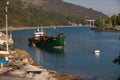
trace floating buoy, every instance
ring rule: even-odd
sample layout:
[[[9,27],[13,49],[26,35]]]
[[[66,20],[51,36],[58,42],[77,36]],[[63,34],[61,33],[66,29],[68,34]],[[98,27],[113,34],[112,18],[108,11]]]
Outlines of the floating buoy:
[[[100,55],[100,50],[95,50],[94,53],[97,57],[98,56]]]
[[[95,50],[94,53],[100,53],[100,50]]]

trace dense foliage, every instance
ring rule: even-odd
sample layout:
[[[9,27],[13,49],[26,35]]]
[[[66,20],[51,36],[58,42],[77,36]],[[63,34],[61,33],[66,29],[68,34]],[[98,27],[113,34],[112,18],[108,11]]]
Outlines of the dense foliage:
[[[9,25],[14,26],[19,26],[17,25],[22,26],[27,26],[29,23],[30,18],[29,15],[32,15],[27,12],[29,10],[27,10],[23,7],[21,2],[17,0],[10,0],[9,4],[10,3],[8,6],[8,25],[11,26]],[[1,4],[0,9],[1,7],[0,12],[1,12],[0,15],[0,27],[4,27],[5,25],[5,9],[7,0],[4,0],[0,1],[0,6]]]
[[[77,16],[71,15],[74,13],[70,13],[72,14],[70,15],[59,14],[55,12],[50,12],[43,10],[45,9],[41,7],[37,7],[32,4],[31,1],[36,1],[34,0],[9,0],[9,4],[10,3],[8,6],[8,25],[14,27],[22,27],[26,26],[30,27],[39,26],[47,26],[62,25],[71,25],[73,23],[78,24],[82,23],[80,24],[85,24],[84,18],[81,18],[81,16]],[[0,26],[1,28],[5,26],[5,11],[6,3],[8,0],[1,0],[0,3]],[[89,9],[88,13],[92,11],[93,10]],[[63,1],[62,0],[59,1],[62,1],[61,5],[62,3],[63,5]],[[39,0],[37,1],[41,1],[43,0]],[[73,6],[71,5],[69,4],[69,6]],[[54,5],[53,3],[51,6]],[[84,16],[83,13],[82,15]],[[103,13],[102,15],[104,16]],[[51,0],[47,0],[49,1]],[[66,2],[65,4],[67,4]],[[95,15],[97,15],[96,13]]]
[[[98,28],[103,28],[104,26],[103,21],[98,19],[95,21],[95,26]]]
[[[31,2],[33,6],[40,7],[45,11],[48,12],[53,12],[59,14],[61,14],[67,16],[73,16],[78,17],[82,19],[95,19],[104,18],[108,17],[101,12],[94,10],[91,8],[87,8],[79,5],[75,5],[70,3],[65,2],[62,0],[32,0],[32,2]]]
[[[108,18],[101,20],[103,19],[97,19],[95,22],[95,26],[99,28],[105,28],[103,29],[110,28],[115,29],[119,29],[120,25],[120,14],[116,15],[114,15]]]

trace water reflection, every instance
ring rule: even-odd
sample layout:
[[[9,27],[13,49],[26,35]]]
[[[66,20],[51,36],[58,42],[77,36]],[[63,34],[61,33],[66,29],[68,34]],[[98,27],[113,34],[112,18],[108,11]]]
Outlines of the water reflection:
[[[119,80],[120,80],[120,75],[118,79]]]
[[[39,49],[51,54],[64,54],[64,49],[51,48],[43,48],[39,47]]]
[[[41,49],[35,48],[35,61],[38,63],[40,63],[40,60],[42,57],[40,50]]]
[[[50,48],[39,48],[41,47],[37,48],[39,47],[34,47],[35,51],[34,49],[35,53],[34,51],[35,55],[35,60],[34,58],[35,62],[38,62],[36,63],[40,64],[40,62],[44,62],[44,60],[46,57],[47,59],[49,54],[49,58],[51,57],[52,59],[56,58],[60,59],[59,58],[63,59],[64,55],[64,49],[60,49]],[[50,56],[50,55],[51,55],[52,56]]]
[[[64,67],[64,64],[62,63],[66,62],[63,60],[65,60],[64,49],[60,49],[48,48],[39,48],[33,47],[35,48],[34,52],[35,50],[35,59],[34,59],[36,63],[41,65],[44,66],[49,66],[47,68],[54,70],[54,68],[59,71],[63,68],[61,67]],[[45,62],[47,59],[49,63],[45,63]],[[60,64],[62,65],[59,65]]]

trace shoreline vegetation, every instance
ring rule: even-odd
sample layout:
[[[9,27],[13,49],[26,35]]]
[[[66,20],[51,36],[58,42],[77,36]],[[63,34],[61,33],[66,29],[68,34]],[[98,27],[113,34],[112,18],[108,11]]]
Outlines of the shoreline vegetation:
[[[72,74],[61,73],[54,71],[46,69],[41,66],[39,66],[36,64],[25,50],[15,49],[15,51],[12,51],[11,54],[9,54],[8,58],[9,56],[8,66],[3,68],[0,68],[0,79],[5,80],[78,80],[80,77],[78,75]]]
[[[91,29],[98,32],[103,32],[101,31],[106,32],[120,32],[120,12],[118,15],[114,15],[105,19],[99,19],[95,20],[95,24],[93,24],[97,27]]]

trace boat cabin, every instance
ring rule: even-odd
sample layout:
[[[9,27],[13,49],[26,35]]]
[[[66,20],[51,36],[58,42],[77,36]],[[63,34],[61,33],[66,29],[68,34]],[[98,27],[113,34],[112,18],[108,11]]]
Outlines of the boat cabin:
[[[43,29],[39,29],[39,27],[34,33],[35,38],[36,37],[39,37],[44,35]]]

